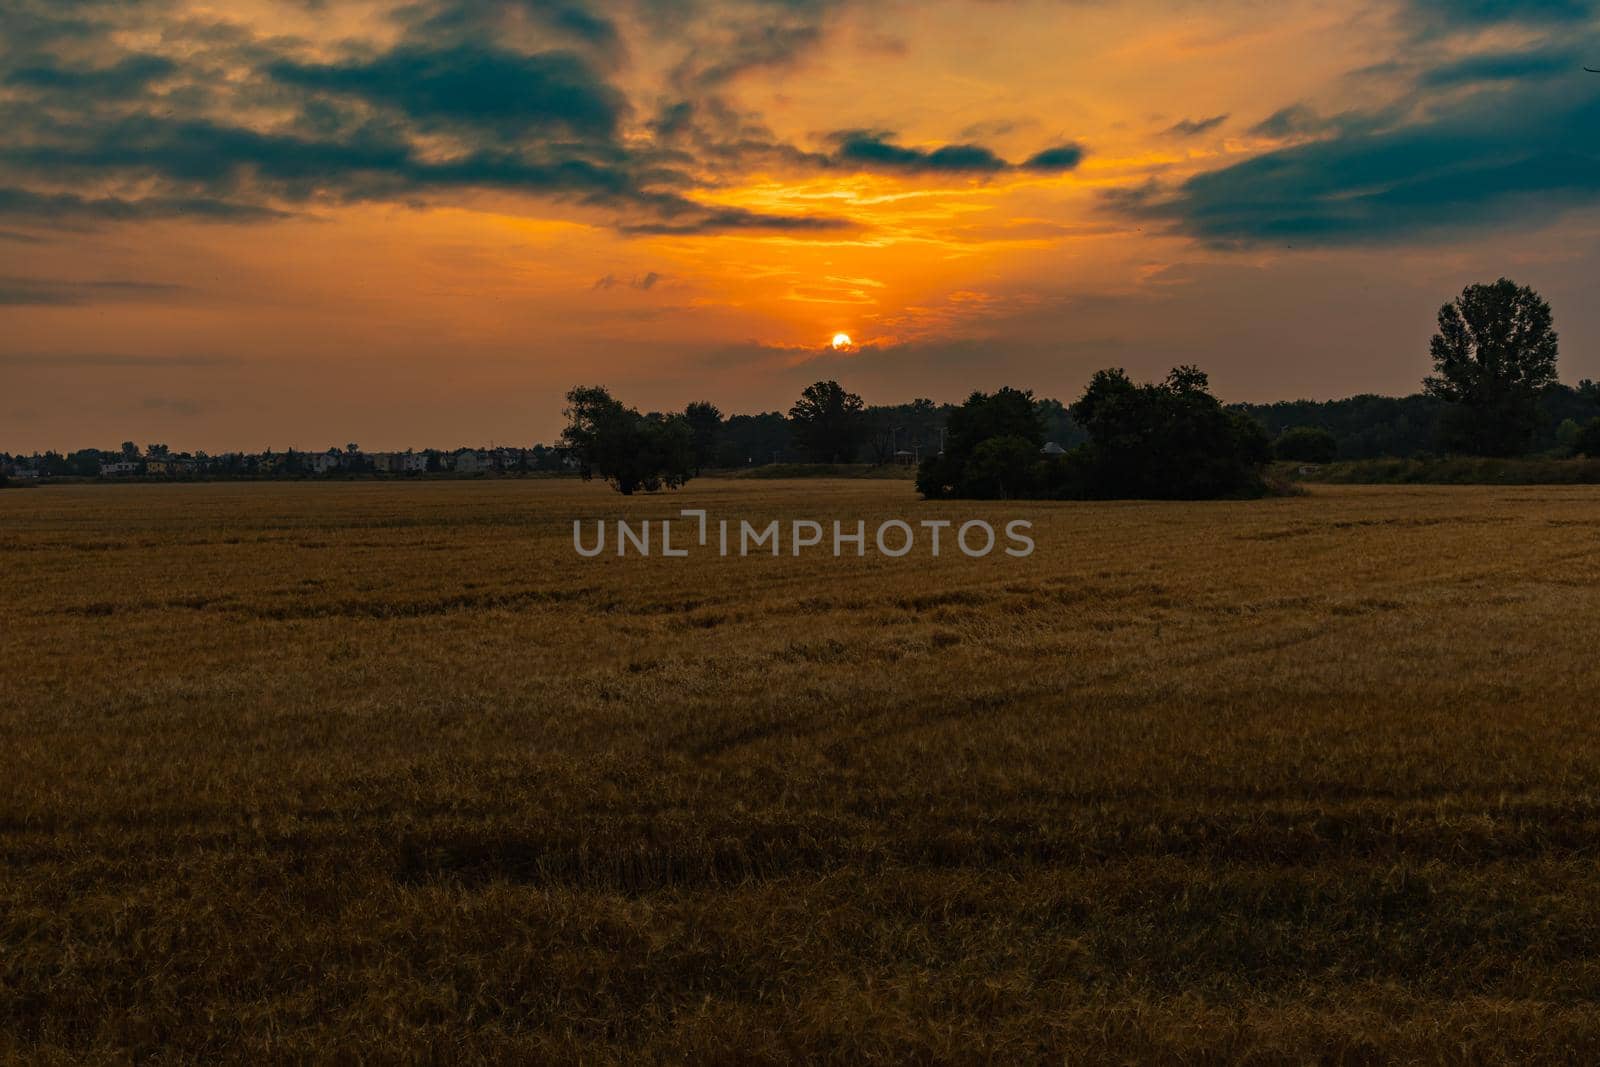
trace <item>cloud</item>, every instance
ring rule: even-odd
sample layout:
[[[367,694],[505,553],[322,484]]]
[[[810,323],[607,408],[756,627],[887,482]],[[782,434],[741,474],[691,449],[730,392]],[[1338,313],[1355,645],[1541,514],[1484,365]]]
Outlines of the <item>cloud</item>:
[[[740,28],[731,38],[719,45],[699,51],[681,66],[673,80],[679,85],[703,89],[719,86],[751,71],[791,65],[804,53],[818,45],[822,38],[821,26],[808,22],[752,25]]]
[[[124,96],[141,92],[151,83],[171,75],[179,69],[176,63],[164,57],[146,54],[131,54],[106,67],[94,68],[67,67],[49,58],[35,65],[23,66],[6,74],[3,80],[7,85],[52,91],[58,93],[80,93],[89,95]]]
[[[179,218],[227,222],[255,222],[288,217],[287,213],[255,204],[240,203],[206,196],[147,196],[128,199],[117,197],[85,197],[69,193],[43,193],[17,187],[0,187],[0,216],[33,224],[70,225],[77,223],[117,222]]]
[[[184,291],[186,287],[180,285],[122,280],[109,280],[81,282],[9,276],[0,276],[0,305],[73,306],[101,303],[156,299]]]
[[[1113,208],[1144,219],[1168,221],[1177,232],[1218,244],[1292,241],[1321,244],[1402,240],[1424,231],[1461,230],[1520,219],[1552,218],[1573,207],[1600,202],[1600,96],[1574,88],[1570,82],[1477,93],[1448,106],[1421,109],[1419,118],[1389,126],[1352,122],[1334,126],[1332,137],[1277,150],[1189,179],[1172,191],[1151,187],[1122,192],[1112,198]],[[1303,124],[1298,115],[1273,124],[1286,130]]]
[[[29,62],[12,64],[0,110],[8,135],[0,144],[0,215],[56,226],[83,226],[177,217],[248,223],[304,213],[317,205],[377,200],[421,206],[483,192],[552,199],[606,212],[622,232],[718,232],[772,230],[801,233],[844,228],[845,220],[741,212],[698,202],[693,192],[718,183],[703,157],[624,133],[632,107],[593,56],[611,46],[616,27],[581,4],[523,0],[488,5],[471,0],[418,0],[393,12],[403,33],[394,43],[377,49],[346,41],[344,57],[312,62],[295,39],[258,37],[238,25],[158,22],[166,6],[73,0],[73,9],[93,17],[75,54],[98,58],[69,66],[37,50],[71,38],[44,5],[18,0],[29,45]],[[111,30],[123,26],[161,27],[164,46],[186,49],[182,60],[122,52]],[[719,171],[742,163],[748,151],[799,158],[793,147],[756,143],[743,132],[718,161]],[[576,43],[571,49],[549,50],[551,25]],[[139,94],[163,78],[160,95]],[[717,113],[704,101],[697,113]]]
[[[605,53],[617,53],[622,45],[616,22],[582,4],[557,0],[502,0],[488,4],[482,0],[420,0],[401,10],[400,18],[408,24],[410,38],[419,41],[460,40],[491,40],[517,37],[520,29],[531,28],[541,40],[554,34]]]
[[[831,160],[837,165],[862,169],[916,172],[975,173],[992,173],[1006,169],[1008,164],[987,148],[971,144],[946,145],[930,150],[907,147],[891,143],[883,133],[861,130],[835,132],[830,138],[836,147]]]
[[[439,50],[405,44],[370,60],[330,64],[301,64],[285,60],[270,64],[265,72],[282,83],[356,97],[375,104],[393,107],[428,126],[452,124],[491,128],[509,136],[554,133],[596,138],[611,138],[627,108],[626,99],[578,55],[564,51],[522,55],[491,46],[463,44]]]
[[[821,159],[824,165],[836,168],[914,174],[950,174],[988,175],[1018,169],[984,146],[973,144],[953,144],[931,149],[909,147],[894,143],[887,131],[845,130],[829,135],[834,150]],[[1083,148],[1069,144],[1046,149],[1029,158],[1021,167],[1037,171],[1073,170],[1082,160]]]
[[[1085,154],[1085,148],[1076,144],[1065,144],[1040,151],[1026,160],[1022,165],[1025,169],[1037,171],[1059,171],[1075,169],[1081,162]]]
[[[823,215],[803,216],[774,215],[733,208],[714,209],[707,208],[696,211],[691,218],[672,221],[625,224],[619,228],[626,234],[649,236],[680,236],[713,234],[770,232],[792,234],[828,234],[857,229],[859,224],[847,219]]]
[[[1210,131],[1220,126],[1230,117],[1226,112],[1215,116],[1198,120],[1185,119],[1176,123],[1164,131],[1167,135],[1185,137],[1196,136]]]
[[[1583,22],[1593,17],[1595,6],[1592,0],[1409,0],[1406,17],[1418,29],[1431,33],[1481,29],[1485,27],[1509,23],[1540,25]]]
[[[1433,68],[1425,72],[1419,80],[1422,85],[1436,88],[1476,83],[1552,77],[1559,74],[1576,72],[1581,65],[1578,56],[1565,49],[1488,53],[1471,56]]]

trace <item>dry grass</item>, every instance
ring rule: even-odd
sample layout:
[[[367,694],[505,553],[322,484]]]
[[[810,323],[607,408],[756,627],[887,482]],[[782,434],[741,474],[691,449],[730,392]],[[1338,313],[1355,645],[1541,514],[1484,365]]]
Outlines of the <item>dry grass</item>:
[[[1025,1060],[1212,1062],[1594,1060],[1600,1055],[1600,662],[1600,500],[1592,488],[1318,488],[1306,497],[1224,504],[928,505],[896,481],[768,483],[698,481],[679,495],[628,501],[570,482],[85,487],[0,493],[6,661],[0,684],[0,1054],[36,1061],[313,1059],[691,1062]],[[1032,559],[577,559],[569,546],[573,516],[668,513],[701,503],[728,517],[1031,516],[1040,547]]]

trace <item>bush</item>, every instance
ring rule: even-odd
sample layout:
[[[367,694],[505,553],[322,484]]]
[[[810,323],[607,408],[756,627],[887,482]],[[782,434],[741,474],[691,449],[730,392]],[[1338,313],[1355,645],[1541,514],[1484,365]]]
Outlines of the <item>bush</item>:
[[[1337,443],[1333,434],[1325,429],[1314,427],[1299,426],[1284,431],[1273,443],[1274,456],[1281,460],[1319,464],[1332,462],[1337,456]]]
[[[1600,417],[1596,417],[1583,426],[1572,440],[1571,447],[1576,454],[1592,458],[1600,458]]]

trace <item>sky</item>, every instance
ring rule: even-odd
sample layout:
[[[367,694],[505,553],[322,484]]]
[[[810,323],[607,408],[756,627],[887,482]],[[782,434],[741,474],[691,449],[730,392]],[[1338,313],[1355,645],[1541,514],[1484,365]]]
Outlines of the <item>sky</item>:
[[[873,403],[952,401],[1006,384],[1071,401],[1103,366],[1154,379],[1181,362],[1200,365],[1223,400],[1319,399],[1417,390],[1437,307],[1469,283],[1509,276],[1553,303],[1566,382],[1600,374],[1600,73],[1600,0],[927,0],[227,0],[0,0],[0,451],[113,447],[125,439],[207,451],[527,444],[557,436],[566,389],[600,383],[640,410],[672,410],[704,398],[728,413],[786,409],[808,382],[832,377]]]

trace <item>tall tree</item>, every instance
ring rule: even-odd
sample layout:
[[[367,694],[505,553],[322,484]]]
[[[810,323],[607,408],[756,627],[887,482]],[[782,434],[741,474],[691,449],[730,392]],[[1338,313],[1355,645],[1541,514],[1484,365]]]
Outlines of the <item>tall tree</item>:
[[[864,405],[860,397],[843,389],[835,380],[817,382],[807,387],[789,413],[794,435],[802,451],[812,462],[848,462],[854,459],[864,434]]]
[[[723,424],[722,413],[713,403],[703,402],[691,402],[685,409],[684,416],[691,433],[695,475],[699,474],[704,467],[714,464]]]
[[[1441,423],[1442,443],[1448,448],[1481,455],[1508,456],[1525,451],[1537,426],[1540,393],[1555,383],[1559,340],[1552,326],[1551,306],[1531,289],[1501,277],[1496,283],[1471,285],[1438,312],[1438,331],[1431,339],[1430,349],[1436,373],[1424,379],[1425,392],[1449,404]]]

